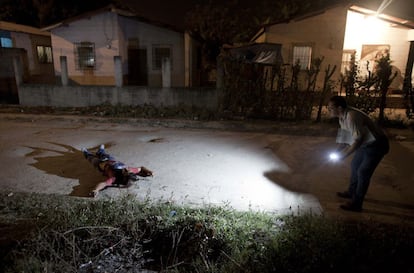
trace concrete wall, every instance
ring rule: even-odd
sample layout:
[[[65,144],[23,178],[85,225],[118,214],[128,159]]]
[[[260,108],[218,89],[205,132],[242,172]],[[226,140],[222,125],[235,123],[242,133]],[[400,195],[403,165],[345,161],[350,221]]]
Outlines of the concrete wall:
[[[325,57],[321,69],[321,74],[318,79],[317,85],[320,89],[323,85],[323,73],[328,65],[337,66],[335,73],[333,78],[339,78],[342,55],[347,10],[345,6],[341,6],[331,9],[319,15],[283,24],[278,24],[267,27],[265,36],[258,37],[262,40],[266,42],[282,44],[282,57],[285,62],[292,65],[296,62],[293,59],[293,46],[298,45],[305,45],[312,46],[312,58]]]
[[[192,89],[182,88],[156,88],[132,86],[127,86],[122,88],[110,86],[65,86],[43,85],[21,85],[19,88],[19,100],[21,105],[30,106],[44,106],[67,107],[82,107],[98,105],[108,103],[115,105],[119,104],[124,105],[152,105],[157,107],[164,106],[178,106],[182,105],[200,107],[211,110],[218,109],[219,93],[216,89],[210,88],[197,88]]]

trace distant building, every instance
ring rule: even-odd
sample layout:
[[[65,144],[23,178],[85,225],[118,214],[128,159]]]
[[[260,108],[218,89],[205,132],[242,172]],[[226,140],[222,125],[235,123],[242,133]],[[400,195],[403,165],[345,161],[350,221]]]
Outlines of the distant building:
[[[183,31],[159,22],[151,21],[128,10],[118,9],[112,5],[74,17],[44,28],[51,33],[52,48],[54,59],[54,67],[57,76],[61,76],[62,68],[61,57],[66,57],[67,71],[70,84],[91,85],[115,85],[116,65],[114,59],[120,60],[123,84],[160,87],[161,86],[182,87],[197,86],[196,43]]]
[[[17,102],[17,92],[15,84],[13,58],[18,58],[22,67],[24,81],[29,82],[49,83],[54,81],[53,60],[51,44],[50,33],[33,27],[2,21],[0,21],[0,55],[1,59],[0,66],[0,100],[8,102]]]
[[[340,82],[340,77],[349,66],[352,58],[358,63],[361,73],[367,72],[367,67],[372,70],[377,58],[388,52],[395,70],[399,74],[389,87],[395,90],[402,90],[404,78],[407,72],[411,78],[411,70],[406,71],[410,49],[410,43],[414,43],[414,21],[404,18],[386,15],[386,9],[378,15],[375,10],[371,10],[358,5],[346,5],[338,4],[314,13],[287,21],[265,25],[252,40],[253,42],[268,43],[277,43],[282,45],[282,56],[285,63],[292,65],[298,62],[303,72],[310,68],[312,61],[316,58],[324,58],[321,69],[322,74],[328,66],[337,66],[333,78]],[[319,77],[317,83],[320,88],[323,84],[323,77]]]

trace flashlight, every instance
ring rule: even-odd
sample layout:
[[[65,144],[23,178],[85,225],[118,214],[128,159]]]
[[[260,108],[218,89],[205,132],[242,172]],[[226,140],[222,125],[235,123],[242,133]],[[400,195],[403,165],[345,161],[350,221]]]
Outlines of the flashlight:
[[[329,154],[329,159],[332,161],[338,161],[339,159],[339,154],[335,152],[333,152]]]

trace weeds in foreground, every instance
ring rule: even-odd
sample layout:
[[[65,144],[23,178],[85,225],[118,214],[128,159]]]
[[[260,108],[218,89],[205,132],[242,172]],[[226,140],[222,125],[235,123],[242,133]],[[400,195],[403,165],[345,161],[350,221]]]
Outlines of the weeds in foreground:
[[[89,200],[55,195],[21,194],[7,195],[1,192],[0,209],[2,226],[8,224],[20,228],[16,223],[16,219],[24,220],[27,235],[16,244],[10,246],[1,264],[3,272],[140,272],[144,269],[160,272],[412,272],[414,237],[413,228],[370,222],[347,222],[310,214],[299,216],[281,216],[260,212],[239,212],[227,207],[188,208],[166,203],[137,202],[133,196],[126,196],[116,200]]]

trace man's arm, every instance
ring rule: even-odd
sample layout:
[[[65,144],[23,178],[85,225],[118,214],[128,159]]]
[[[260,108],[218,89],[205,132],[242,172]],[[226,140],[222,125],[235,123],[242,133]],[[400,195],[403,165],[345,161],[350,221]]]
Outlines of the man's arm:
[[[153,172],[145,167],[142,166],[137,168],[135,167],[128,167],[128,171],[136,174],[143,177],[152,176],[153,176]]]
[[[349,146],[349,144],[343,143],[338,143],[337,148],[337,152],[341,152]]]
[[[340,153],[340,159],[344,159],[351,155],[354,152],[362,145],[363,141],[362,137],[361,137],[357,139],[350,145],[349,145],[343,149]]]
[[[348,147],[342,151],[341,150],[340,158],[343,159],[347,158],[349,156],[353,153],[363,144],[364,136],[366,134],[366,130],[364,130],[364,124],[363,120],[360,115],[359,117],[360,112],[358,111],[349,111],[347,118],[345,122],[350,130],[353,141]]]

